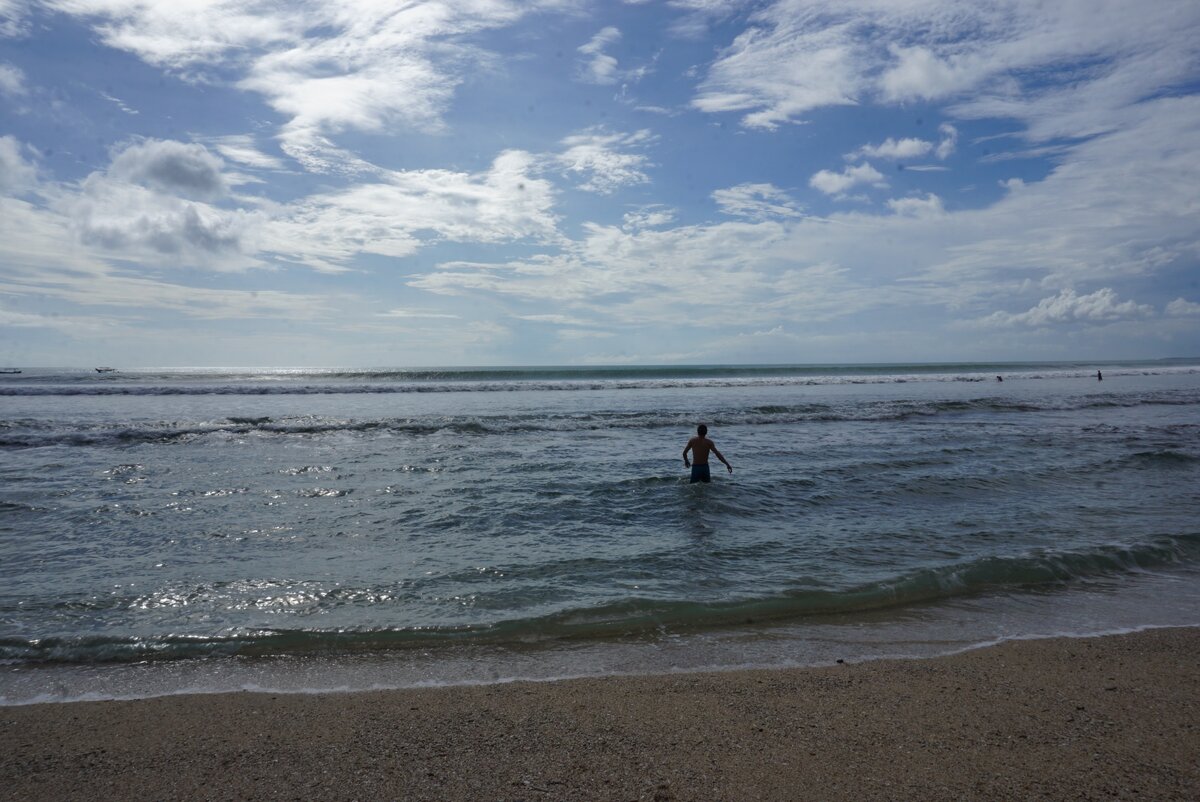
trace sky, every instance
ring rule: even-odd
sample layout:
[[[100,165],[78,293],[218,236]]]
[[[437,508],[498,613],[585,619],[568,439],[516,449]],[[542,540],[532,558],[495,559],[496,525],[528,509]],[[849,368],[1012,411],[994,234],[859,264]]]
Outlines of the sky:
[[[0,0],[0,365],[276,366],[565,365],[1090,360],[1200,356],[1200,4],[1192,0],[825,0],[411,0]]]

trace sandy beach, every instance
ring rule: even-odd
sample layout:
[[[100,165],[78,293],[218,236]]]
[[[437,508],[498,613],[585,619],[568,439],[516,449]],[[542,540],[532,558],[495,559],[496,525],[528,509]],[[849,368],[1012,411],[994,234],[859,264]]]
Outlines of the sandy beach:
[[[169,697],[137,701],[32,705],[0,709],[0,796],[10,800],[313,799],[530,800],[1134,799],[1200,799],[1200,628],[1179,628],[1097,638],[1020,641],[938,659],[844,664],[820,668],[600,679],[324,695],[225,694]]]

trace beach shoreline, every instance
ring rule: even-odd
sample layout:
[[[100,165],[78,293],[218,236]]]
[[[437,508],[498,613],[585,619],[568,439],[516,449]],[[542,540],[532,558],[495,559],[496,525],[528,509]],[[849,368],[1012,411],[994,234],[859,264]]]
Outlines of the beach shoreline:
[[[1191,799],[1200,796],[1200,740],[1196,712],[1200,698],[1200,628],[1165,628],[1112,636],[1016,641],[947,656],[918,660],[884,660],[824,667],[679,674],[324,694],[233,693],[0,708],[0,798],[15,800],[66,799],[657,799],[874,799],[1115,798]]]

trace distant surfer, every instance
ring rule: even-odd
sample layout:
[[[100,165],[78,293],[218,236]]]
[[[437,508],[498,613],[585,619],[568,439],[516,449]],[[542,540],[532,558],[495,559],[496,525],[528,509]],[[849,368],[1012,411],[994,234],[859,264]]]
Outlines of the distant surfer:
[[[701,423],[697,428],[697,435],[689,440],[683,451],[683,459],[685,466],[691,469],[690,483],[702,482],[707,483],[711,481],[708,459],[710,451],[727,467],[729,473],[732,474],[733,468],[716,447],[712,440],[707,438],[707,426]],[[694,464],[689,461],[688,452],[691,451]]]
[[[1101,372],[1099,369],[1097,372],[1097,377],[1098,381],[1103,381],[1103,377]]]

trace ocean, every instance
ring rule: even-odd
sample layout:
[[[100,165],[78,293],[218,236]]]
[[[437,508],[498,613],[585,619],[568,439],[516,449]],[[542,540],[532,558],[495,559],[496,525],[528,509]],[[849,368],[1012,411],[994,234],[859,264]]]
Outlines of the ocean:
[[[23,370],[0,378],[0,705],[250,689],[305,692],[656,672],[802,665],[948,653],[1006,639],[1119,632],[1157,626],[1200,625],[1200,359],[1117,363],[624,367],[611,368]],[[735,468],[731,475],[713,460],[713,483],[689,485],[680,453],[699,422]]]

